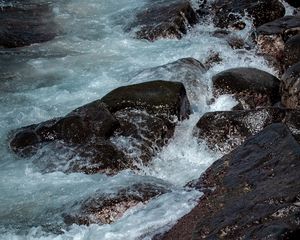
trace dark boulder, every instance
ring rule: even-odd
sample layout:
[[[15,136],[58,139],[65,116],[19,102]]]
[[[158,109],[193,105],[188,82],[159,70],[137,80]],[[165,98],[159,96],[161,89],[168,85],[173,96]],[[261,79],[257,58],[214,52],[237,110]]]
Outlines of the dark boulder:
[[[300,179],[299,175],[300,167],[300,147],[286,126],[282,124],[272,124],[256,135],[249,138],[244,144],[215,162],[200,178],[197,185],[201,189],[211,189],[200,200],[199,204],[188,214],[184,217],[167,233],[161,239],[244,239],[297,239],[288,237],[296,237],[299,232],[300,196]]]
[[[173,115],[178,117],[179,120],[184,119],[188,117],[190,113],[190,105],[187,97],[185,88],[183,84],[178,82],[162,81],[151,81],[153,82],[148,82],[121,87],[114,90],[109,93],[100,100],[105,103],[108,109],[113,113],[119,110],[128,108],[132,108],[146,111],[153,114],[164,114],[169,116]]]
[[[284,47],[284,62],[285,68],[287,68],[300,61],[300,34],[297,35],[292,37],[287,40]],[[300,29],[300,26],[299,27]]]
[[[161,1],[154,3],[156,4],[151,3],[145,6],[145,10],[142,11],[137,14],[135,21],[128,26],[129,31],[133,29],[136,31],[136,37],[140,39],[146,39],[150,41],[156,40],[160,38],[181,38],[183,34],[186,34],[187,30],[192,26],[198,22],[197,14],[192,7],[190,2],[186,0],[173,0],[169,1]]]
[[[205,114],[198,122],[194,130],[197,137],[205,140],[210,148],[220,151],[224,153],[228,153],[243,143],[245,139],[257,133],[263,129],[269,124],[283,122],[288,126],[298,140],[300,136],[299,132],[300,128],[300,111],[296,110],[276,108],[261,108],[254,110],[238,111],[210,112]]]
[[[280,81],[274,76],[264,71],[258,69],[252,68],[246,68],[243,67],[239,68],[235,68],[223,71],[216,75],[212,77],[214,95],[217,96],[221,94],[234,94],[235,98],[240,102],[244,109],[252,109],[257,107],[266,106],[271,106],[280,101],[279,89]]]
[[[42,143],[58,140],[62,140],[67,143],[76,144],[85,144],[93,138],[108,138],[120,124],[118,122],[114,117],[107,109],[103,103],[99,101],[94,101],[75,110],[63,117],[22,128],[16,131],[10,143],[11,149],[17,153],[22,153],[26,152],[35,145]]]
[[[281,83],[282,101],[282,102],[286,107],[291,108],[295,108],[300,109],[300,62],[298,62],[298,63],[294,65],[287,69],[287,71],[283,74]]]
[[[56,24],[54,20],[54,15],[51,7],[47,4],[23,3],[21,4],[15,3],[14,6],[5,6],[0,8],[0,46],[4,47],[9,48],[21,47],[30,45],[34,43],[39,43],[51,40],[58,34],[58,29]]]
[[[132,81],[137,82],[144,82],[146,78],[148,81],[152,80],[163,79],[169,81],[175,81],[183,83],[186,89],[189,98],[196,99],[205,95],[208,90],[208,86],[206,82],[203,77],[203,74],[207,71],[205,66],[197,60],[193,58],[183,58],[163,65],[147,69],[140,72],[132,78]]]
[[[281,72],[284,71],[285,66],[284,58],[285,54],[284,50],[286,41],[291,37],[300,33],[300,16],[286,16],[276,20],[272,22],[267,23],[257,28],[256,33],[256,38],[257,44],[259,48],[260,53],[264,55],[273,65],[278,68]]]
[[[138,184],[134,184],[129,187],[119,189],[116,193],[110,194],[98,192],[93,196],[86,199],[81,202],[75,204],[71,209],[71,213],[63,213],[65,223],[69,225],[75,223],[80,225],[101,224],[109,224],[117,220],[122,217],[125,211],[137,205],[137,204],[146,203],[150,200],[169,191],[166,185],[159,185],[148,183],[142,183]]]
[[[115,113],[116,118],[120,123],[120,128],[116,130],[113,138],[116,145],[129,156],[137,163],[147,164],[151,160],[153,156],[155,156],[174,134],[175,127],[175,123],[171,121],[163,116],[155,115],[148,114],[147,112],[133,109],[128,109],[124,110],[121,110]],[[124,147],[118,143],[125,141],[124,140],[128,143]]]
[[[230,0],[226,1],[218,0],[213,4],[213,8],[215,12],[214,22],[217,27],[225,28],[230,27],[236,28],[240,29],[245,27],[245,24],[242,19],[243,16],[248,15],[253,18],[253,22],[256,27],[284,16],[285,12],[285,9],[281,2],[277,0],[269,0],[261,1],[257,0],[253,1],[245,0]]]
[[[72,149],[75,154],[76,152],[76,156],[72,156],[69,161],[65,161],[65,172],[83,172],[87,174],[104,173],[110,175],[112,175],[126,169],[134,169],[134,163],[132,159],[127,156],[124,152],[120,150],[109,140],[97,139],[90,142],[84,145],[79,145]],[[46,167],[47,171],[49,171],[49,167]],[[56,168],[52,170],[58,170],[57,166]]]
[[[176,117],[180,120],[188,116],[190,112],[190,106],[183,84],[177,82],[156,81],[119,88],[111,92],[101,99],[78,108],[63,117],[24,127],[15,131],[10,142],[10,147],[14,152],[23,157],[32,156],[34,162],[42,172],[62,171],[67,172],[83,172],[89,174],[99,173],[114,174],[125,169],[137,169],[148,163],[151,159],[168,141],[173,135],[175,127]]]

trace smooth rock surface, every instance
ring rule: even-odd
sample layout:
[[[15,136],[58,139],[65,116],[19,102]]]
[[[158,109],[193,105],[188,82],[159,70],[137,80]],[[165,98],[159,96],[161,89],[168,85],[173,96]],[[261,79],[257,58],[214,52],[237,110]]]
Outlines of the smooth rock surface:
[[[169,81],[175,81],[183,83],[186,89],[188,97],[194,99],[199,98],[205,94],[208,90],[208,85],[203,79],[203,74],[205,74],[207,70],[204,64],[193,58],[183,58],[170,63],[144,70],[140,72],[132,78],[132,81],[137,82],[135,81],[142,82],[146,79],[151,80],[163,79]]]
[[[169,116],[173,115],[178,117],[178,119],[183,119],[187,118],[190,113],[190,105],[187,97],[185,88],[183,84],[179,82],[162,81],[154,81],[131,85],[118,88],[112,91],[103,97],[101,101],[105,103],[108,109],[113,113],[119,110],[128,108],[132,108],[146,111],[150,113],[159,114],[165,114]]]
[[[280,101],[279,89],[280,81],[274,76],[264,71],[258,69],[241,67],[242,68],[237,68],[229,69],[219,73],[212,78],[213,87],[214,95],[217,96],[221,94],[234,94],[235,98],[239,101],[244,109],[251,109],[264,106],[271,106]]]

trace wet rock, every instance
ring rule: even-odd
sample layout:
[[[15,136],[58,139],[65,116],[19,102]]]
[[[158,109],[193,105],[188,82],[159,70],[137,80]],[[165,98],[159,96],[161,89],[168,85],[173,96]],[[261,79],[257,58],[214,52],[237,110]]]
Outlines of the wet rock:
[[[235,98],[240,102],[244,109],[251,109],[264,106],[271,106],[280,101],[279,89],[280,81],[274,76],[268,73],[258,69],[252,68],[246,68],[242,67],[240,68],[235,68],[223,71],[216,75],[212,78],[214,95],[217,96],[221,94],[234,94]]]
[[[217,27],[225,28],[230,27],[240,29],[242,29],[246,26],[242,19],[243,16],[248,15],[253,18],[253,22],[256,27],[284,16],[286,10],[279,0],[270,0],[262,1],[254,0],[256,1],[240,0],[230,0],[225,2],[222,0],[218,0],[213,4],[213,8],[215,12],[214,22]]]
[[[146,164],[155,156],[174,134],[175,127],[175,123],[169,119],[164,116],[155,115],[148,114],[147,112],[133,109],[129,110],[127,109],[125,110],[121,110],[115,113],[116,118],[120,123],[120,128],[116,130],[113,138],[113,142],[124,152],[138,163]],[[125,146],[119,143],[126,141],[126,145]]]
[[[206,59],[204,64],[207,69],[211,68],[212,67],[217,64],[221,63],[223,60],[220,55],[220,53],[214,51],[210,51],[208,56],[207,59]]]
[[[160,38],[181,38],[183,34],[186,34],[187,30],[192,26],[197,23],[197,14],[192,7],[189,1],[183,0],[173,0],[169,1],[161,1],[154,4],[152,3],[145,6],[146,9],[136,15],[136,20],[128,28],[129,31],[135,29],[136,33],[136,37],[140,39],[146,39],[150,41],[156,40]]]
[[[285,63],[284,64],[284,60],[285,52],[284,54],[285,43],[289,38],[300,33],[300,16],[286,16],[276,20],[272,22],[267,23],[257,28],[256,35],[256,40],[261,53],[269,59],[271,63],[277,67],[281,71],[283,71]]]
[[[281,83],[282,101],[282,102],[286,107],[291,108],[295,108],[299,109],[300,107],[300,62],[291,67],[283,74]]]
[[[125,153],[117,148],[114,144],[107,140],[96,139],[96,141],[92,141],[84,145],[80,145],[74,148],[73,150],[76,154],[77,157],[72,156],[72,157],[69,161],[65,161],[67,165],[66,172],[83,172],[87,174],[104,173],[110,175],[112,175],[126,169],[135,169],[134,163],[132,159],[128,157]],[[49,172],[49,167],[47,167],[47,168]]]
[[[209,147],[215,150],[218,150],[224,153],[228,153],[243,143],[245,139],[257,133],[262,130],[269,124],[283,122],[289,127],[295,138],[299,139],[300,135],[300,111],[296,110],[277,108],[261,108],[255,110],[235,111],[207,112],[198,122],[194,130],[197,137],[206,140]]]
[[[162,81],[152,81],[143,83],[126,86],[117,88],[106,95],[100,100],[106,104],[108,109],[113,113],[119,110],[128,108],[132,108],[146,111],[153,114],[164,114],[168,116],[177,116],[180,120],[188,117],[190,113],[190,105],[187,97],[185,88],[183,84],[178,82]]]
[[[58,29],[56,24],[54,20],[54,15],[51,7],[47,4],[28,3],[18,4],[17,3],[12,6],[5,6],[0,8],[0,46],[4,47],[9,48],[21,47],[30,45],[34,43],[39,43],[51,40],[58,34]]]
[[[285,59],[284,57],[284,62],[285,68],[287,68],[296,63],[300,61],[300,34],[297,35],[292,37],[287,40],[285,44],[284,51]],[[299,27],[300,29],[300,26]]]
[[[190,106],[183,84],[177,82],[155,81],[118,88],[108,94],[103,98],[76,109],[65,116],[29,126],[16,130],[11,138],[10,146],[13,151],[23,157],[33,156],[33,162],[43,172],[59,171],[68,172],[83,172],[89,174],[99,173],[114,174],[125,169],[135,170],[148,163],[151,159],[168,141],[173,135],[176,121],[186,118],[190,112]]]
[[[300,147],[284,124],[272,124],[256,135],[251,137],[242,145],[229,154],[218,160],[200,177],[198,187],[214,190],[203,196],[198,205],[187,215],[180,220],[162,239],[245,239],[289,239],[296,236],[299,231],[299,216],[300,212],[299,203],[300,198],[299,194],[300,190],[299,178],[300,164]]]
[[[103,103],[99,101],[95,101],[79,108],[66,115],[65,117],[54,119],[41,123],[22,128],[16,131],[10,143],[11,149],[17,153],[23,153],[35,145],[56,140],[62,140],[67,143],[74,144],[85,144],[93,138],[108,138],[119,125],[118,121],[113,116],[107,109]]]
[[[190,99],[198,99],[204,95],[208,91],[208,87],[207,83],[203,80],[203,75],[206,71],[205,67],[202,63],[197,60],[193,58],[183,58],[176,61],[159,66],[144,70],[140,72],[132,78],[132,81],[137,82],[144,82],[146,78],[148,82],[148,80],[153,80],[162,79],[170,81],[175,81],[183,83],[186,89],[188,95]]]
[[[138,183],[140,184],[135,184],[129,187],[119,189],[118,193],[111,194],[107,194],[99,192],[83,201],[74,205],[72,213],[64,213],[64,219],[65,223],[69,225],[75,223],[80,225],[101,224],[109,224],[117,220],[122,217],[127,210],[140,204],[144,204],[153,198],[168,192],[166,186],[161,185],[157,185],[149,183]]]

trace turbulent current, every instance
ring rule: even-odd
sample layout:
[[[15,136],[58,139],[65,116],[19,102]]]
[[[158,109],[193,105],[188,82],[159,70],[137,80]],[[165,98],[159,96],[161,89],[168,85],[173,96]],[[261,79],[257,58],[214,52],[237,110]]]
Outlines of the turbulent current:
[[[220,71],[234,67],[255,67],[276,74],[267,64],[263,58],[256,55],[254,50],[233,50],[224,39],[213,37],[212,32],[216,30],[208,19],[192,28],[182,39],[163,39],[152,42],[135,39],[132,32],[123,31],[135,15],[145,4],[146,0],[65,0],[52,0],[51,4],[61,33],[52,41],[17,49],[0,49],[0,215],[0,239],[110,239],[150,239],[154,235],[167,229],[195,206],[197,200],[202,193],[185,187],[188,182],[199,177],[211,163],[220,157],[220,153],[211,151],[203,144],[193,137],[192,130],[199,118],[207,111],[228,110],[236,104],[231,96],[222,96],[211,105],[207,104],[211,96],[210,86],[212,76]],[[177,124],[175,135],[163,149],[154,158],[150,165],[142,167],[140,171],[125,170],[114,176],[109,176],[102,174],[88,175],[81,173],[66,174],[60,171],[42,173],[34,163],[38,159],[55,158],[55,153],[44,149],[42,153],[30,158],[22,159],[12,153],[8,146],[8,137],[11,130],[24,126],[61,116],[76,108],[103,96],[111,90],[120,86],[152,80],[156,77],[148,69],[169,63],[185,57],[192,57],[204,63],[212,52],[217,52],[224,61],[215,65],[193,82],[184,82],[193,111],[190,118]],[[150,201],[146,204],[141,204],[127,211],[123,217],[114,223],[110,224],[83,226],[75,225],[64,229],[62,222],[61,210],[98,191],[105,193],[114,191],[121,186],[128,186],[144,182],[166,184],[171,191]],[[184,81],[184,75],[167,72],[161,72],[160,79]],[[245,29],[236,33],[242,39],[247,40],[251,31],[250,19]]]

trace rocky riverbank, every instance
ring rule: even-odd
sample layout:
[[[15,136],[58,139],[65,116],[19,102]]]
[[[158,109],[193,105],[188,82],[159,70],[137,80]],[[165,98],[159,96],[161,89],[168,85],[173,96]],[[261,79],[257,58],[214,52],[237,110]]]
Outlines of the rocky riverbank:
[[[286,16],[284,5],[279,0],[257,1],[215,1],[211,3],[206,1],[190,2],[186,0],[161,1],[147,5],[133,17],[131,22],[124,27],[124,31],[138,41],[152,42],[163,39],[181,39],[198,24],[209,22],[218,28],[213,34],[216,38],[226,39],[230,48],[242,50],[255,50],[258,55],[263,56],[277,72],[276,76],[253,67],[239,67],[226,69],[212,76],[210,86],[196,82],[213,66],[221,65],[223,60],[216,49],[203,63],[193,58],[184,58],[139,72],[132,79],[144,79],[142,83],[127,85],[114,89],[101,98],[73,110],[66,115],[14,130],[9,133],[8,146],[17,156],[24,159],[41,154],[41,149],[54,152],[60,157],[41,161],[38,156],[34,163],[42,173],[61,171],[65,173],[103,174],[113,176],[125,170],[138,171],[152,163],[153,159],[172,139],[178,125],[189,118],[192,112],[189,96],[197,99],[211,88],[211,98],[206,100],[209,107],[222,95],[231,95],[237,105],[230,111],[206,112],[194,126],[193,137],[200,142],[205,141],[210,149],[226,155],[219,159],[198,178],[187,184],[186,189],[196,189],[204,193],[197,206],[166,233],[155,235],[155,239],[295,239],[299,235],[300,193],[300,46],[300,20],[297,1],[288,1],[294,8],[294,15]],[[139,183],[128,187],[119,187],[114,194],[95,193],[67,207],[61,215],[66,225],[110,224],[121,218],[126,211],[170,192],[168,184]],[[3,26],[0,30],[0,45],[4,48],[19,48],[36,43],[51,41],[61,33],[54,19],[51,6],[36,4],[17,5],[3,7],[1,20]],[[244,30],[250,18],[253,23],[248,39],[240,39],[235,33]],[[24,23],[20,24],[21,16],[25,18]],[[127,145],[120,144],[125,138]],[[145,75],[153,77],[144,80]]]

